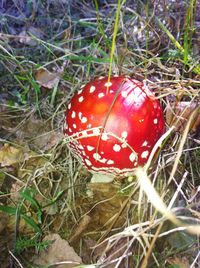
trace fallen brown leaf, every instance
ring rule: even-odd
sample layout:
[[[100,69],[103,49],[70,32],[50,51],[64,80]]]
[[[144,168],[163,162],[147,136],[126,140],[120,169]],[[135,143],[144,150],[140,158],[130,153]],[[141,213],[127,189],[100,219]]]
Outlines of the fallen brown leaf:
[[[177,130],[181,132],[183,131],[188,120],[191,114],[196,108],[200,106],[200,104],[198,103],[182,101],[183,102],[179,102],[172,104],[168,105],[166,108],[166,120],[167,124],[171,126],[174,125],[176,129]],[[193,125],[192,123],[191,130],[195,133],[200,124],[200,110],[195,119],[194,120]]]
[[[23,149],[21,148],[17,148],[8,144],[4,144],[0,149],[0,166],[4,167],[6,166],[10,166],[18,163],[23,161],[24,160],[24,156]]]
[[[35,75],[36,80],[38,83],[39,84],[44,87],[50,89],[54,88],[58,83],[60,79],[60,76],[62,72],[62,70],[58,70],[57,72],[51,72],[49,71],[45,68],[41,68],[39,69],[38,69]]]
[[[63,133],[60,131],[52,130],[51,127],[51,123],[50,121],[46,122],[40,119],[38,119],[33,116],[30,116],[26,121],[20,129],[16,131],[16,135],[19,140],[20,141],[24,140],[29,139],[29,143],[33,144],[41,150],[45,151],[50,149],[60,142],[61,141],[63,137]]]
[[[65,240],[61,238],[58,234],[50,234],[45,237],[44,240],[52,241],[52,243],[48,248],[47,250],[40,252],[40,253],[39,257],[35,257],[33,262],[37,265],[52,265],[56,263],[62,262],[66,262],[59,265],[56,265],[56,267],[61,268],[71,268],[77,266],[77,265],[82,263],[81,259],[76,253],[72,247],[70,247],[69,243]]]

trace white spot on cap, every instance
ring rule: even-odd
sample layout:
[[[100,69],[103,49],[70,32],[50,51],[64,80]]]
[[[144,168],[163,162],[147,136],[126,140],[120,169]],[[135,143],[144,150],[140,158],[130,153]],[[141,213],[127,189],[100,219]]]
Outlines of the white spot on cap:
[[[71,103],[68,104],[68,108],[70,111],[71,107]]]
[[[85,117],[84,116],[81,120],[82,123],[86,123],[87,122],[87,118]]]
[[[108,134],[106,133],[102,133],[101,138],[103,141],[107,141],[108,139]]]
[[[112,90],[109,91],[111,94],[115,92]]]
[[[76,117],[76,112],[74,111],[72,111],[72,113],[71,117],[74,118]]]
[[[72,132],[72,130],[73,129],[69,128],[69,132]]]
[[[86,126],[89,128],[93,127],[92,126],[92,124],[91,123]]]
[[[148,142],[146,141],[144,141],[142,145],[142,147],[147,146]]]
[[[108,160],[109,159],[103,158],[100,157],[102,156],[98,153],[94,153],[93,155],[94,159],[100,162],[101,163],[105,164]]]
[[[107,82],[103,85],[105,85],[105,87],[109,87],[113,84],[111,82]]]
[[[141,154],[141,158],[147,158],[149,154],[149,151],[145,151]]]
[[[98,98],[101,98],[105,96],[105,94],[103,93],[99,93],[98,96]]]
[[[77,128],[76,124],[71,125],[74,126],[72,127],[76,129]]]
[[[95,86],[91,86],[89,92],[92,93],[96,90],[96,87]]]
[[[130,161],[133,162],[136,160],[136,155],[133,151],[129,156]]]
[[[78,147],[80,150],[84,150],[84,147],[80,144],[79,143]]]
[[[122,91],[121,93],[122,97],[126,98],[128,94],[128,92],[126,91]]]
[[[80,95],[81,94],[83,90],[81,89],[82,90],[78,90],[78,95]]]
[[[126,139],[128,135],[127,131],[123,131],[121,135],[122,137],[122,138]]]
[[[140,123],[144,121],[144,119],[139,119],[139,121]]]
[[[81,120],[82,116],[82,113],[80,111],[78,114],[79,119]]]
[[[80,102],[82,102],[84,99],[82,95],[78,100]]]
[[[158,123],[158,119],[156,118],[153,120],[154,124],[157,124]]]
[[[93,156],[95,160],[99,160],[101,157],[98,153],[94,153]]]
[[[114,164],[114,161],[113,160],[109,160],[108,159],[107,164],[110,165]]]
[[[95,147],[88,145],[87,146],[88,151],[91,151],[95,149]]]
[[[81,87],[81,88],[85,87],[85,85],[84,83]]]
[[[117,144],[116,143],[113,147],[113,149],[115,152],[119,152],[121,150],[121,146]]]
[[[107,160],[106,158],[101,158],[103,159],[99,159],[99,163],[100,162],[105,164]]]
[[[89,161],[91,160],[85,159],[85,161],[86,165],[91,166],[93,164]]]

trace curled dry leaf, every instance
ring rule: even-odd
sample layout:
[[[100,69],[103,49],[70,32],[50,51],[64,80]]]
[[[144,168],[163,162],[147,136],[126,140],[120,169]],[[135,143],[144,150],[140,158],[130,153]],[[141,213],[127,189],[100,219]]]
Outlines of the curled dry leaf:
[[[63,136],[62,132],[57,130],[52,130],[50,121],[46,122],[44,120],[38,119],[33,115],[28,118],[21,128],[16,131],[15,134],[20,141],[25,141],[29,138],[29,145],[32,144],[41,150],[45,151],[50,149],[60,142],[62,140]]]
[[[62,140],[63,136],[61,132],[57,131],[50,131],[52,132],[48,132],[43,135],[39,138],[39,137],[35,140],[35,144],[44,151],[46,151],[52,148]]]
[[[8,144],[4,144],[0,149],[0,165],[1,167],[10,166],[18,163],[24,160],[24,154],[23,149],[19,148],[17,148]]]
[[[62,73],[62,69],[61,69],[56,72],[51,72],[49,71],[45,68],[41,68],[37,70],[35,77],[37,82],[42,86],[46,88],[52,89],[53,88],[57,85],[60,80],[60,76]]]
[[[200,103],[181,101],[183,102],[178,102],[173,104],[169,104],[166,109],[166,120],[167,124],[171,126],[174,125],[176,129],[177,130],[181,132],[183,131],[185,127],[190,116],[195,109],[200,106]],[[195,133],[200,125],[200,111],[198,111],[194,119],[192,124],[191,129]]]
[[[37,153],[34,153],[36,152],[30,150],[29,148],[24,146],[23,148],[21,147],[15,147],[8,144],[4,144],[1,148],[0,146],[0,167],[5,167],[12,166],[25,161],[29,164],[30,161],[33,165],[34,162],[36,167],[37,166],[44,165],[45,160],[41,157],[38,157]],[[20,168],[19,171],[21,171]]]
[[[52,130],[52,131],[47,132],[43,134],[36,136],[35,139],[32,140],[32,143],[43,151],[45,151],[49,150],[57,144],[62,140],[63,136],[61,132]]]
[[[77,266],[77,265],[82,263],[81,259],[76,253],[72,247],[70,247],[69,243],[65,240],[61,238],[58,234],[50,234],[45,237],[44,240],[52,241],[52,245],[51,243],[47,250],[41,252],[38,258],[35,257],[34,264],[39,265],[52,265],[56,263],[62,262],[62,265],[55,266],[61,268],[69,268]]]

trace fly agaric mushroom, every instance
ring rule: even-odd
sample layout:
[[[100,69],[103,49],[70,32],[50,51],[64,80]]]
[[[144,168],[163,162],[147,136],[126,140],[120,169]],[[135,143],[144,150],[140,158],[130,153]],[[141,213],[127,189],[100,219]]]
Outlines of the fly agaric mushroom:
[[[135,168],[142,166],[146,163],[153,147],[164,131],[164,121],[163,112],[159,102],[148,88],[142,82],[122,76],[111,77],[109,82],[107,77],[96,79],[83,86],[72,98],[67,107],[64,130],[66,135],[67,143],[73,154],[79,158],[85,167],[94,174],[104,174],[112,180],[116,176],[128,176],[132,174]]]

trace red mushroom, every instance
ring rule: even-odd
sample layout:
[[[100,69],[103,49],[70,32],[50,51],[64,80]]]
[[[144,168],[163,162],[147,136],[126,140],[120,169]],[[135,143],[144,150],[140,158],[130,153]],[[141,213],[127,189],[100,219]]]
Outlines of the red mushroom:
[[[107,77],[93,80],[79,90],[72,98],[66,109],[65,129],[64,129],[69,147],[72,151],[92,173],[106,174],[112,177],[117,176],[127,176],[133,174],[134,169],[139,166],[143,166],[147,161],[153,147],[164,131],[164,121],[163,112],[159,102],[148,88],[141,82],[134,79],[121,76],[111,78],[109,82]]]

